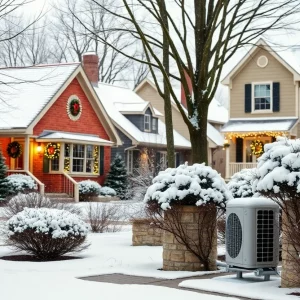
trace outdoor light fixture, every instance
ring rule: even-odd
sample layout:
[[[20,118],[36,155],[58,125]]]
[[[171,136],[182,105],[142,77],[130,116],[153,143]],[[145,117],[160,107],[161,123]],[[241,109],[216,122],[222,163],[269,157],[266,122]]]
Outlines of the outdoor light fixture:
[[[230,144],[227,138],[225,138],[223,145],[223,149],[230,147]]]
[[[42,148],[41,143],[38,143],[37,149],[37,153],[40,154],[41,154],[42,150]]]

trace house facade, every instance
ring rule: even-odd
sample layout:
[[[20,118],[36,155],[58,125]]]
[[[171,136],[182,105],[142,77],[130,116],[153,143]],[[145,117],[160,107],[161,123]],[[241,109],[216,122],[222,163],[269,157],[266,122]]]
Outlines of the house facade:
[[[225,176],[225,151],[223,151],[224,138],[219,129],[228,121],[228,112],[226,108],[221,105],[216,99],[213,99],[209,107],[207,128],[208,154],[208,163],[223,176]],[[164,112],[164,101],[159,94],[153,82],[148,79],[146,79],[136,87],[135,92],[142,98],[152,104],[153,107],[159,111]],[[175,102],[172,102],[172,108],[173,126],[176,131],[188,140],[190,140],[189,131]],[[186,102],[184,98],[184,93],[181,93],[181,102],[184,108],[186,108]],[[159,118],[162,122],[166,122],[162,113]]]
[[[296,138],[300,136],[299,115],[300,108],[299,103],[299,93],[300,67],[292,52],[284,51],[276,51],[269,45],[264,40],[260,39],[251,49],[247,54],[221,82],[229,88],[229,120],[222,128],[226,141],[226,178],[228,179],[235,173],[245,168],[251,168],[256,167],[257,160],[263,152],[263,145],[271,142],[275,140],[277,136],[285,136],[291,138]]]
[[[103,106],[93,88],[87,75],[80,64],[59,64],[20,68],[9,68],[1,69],[0,81],[6,83],[1,86],[1,93],[0,146],[8,168],[8,174],[21,173],[31,176],[37,184],[41,193],[66,193],[70,195],[77,201],[79,200],[78,181],[91,179],[103,184],[105,178],[105,174],[109,171],[112,147],[122,143]],[[89,55],[83,59],[89,62]]]

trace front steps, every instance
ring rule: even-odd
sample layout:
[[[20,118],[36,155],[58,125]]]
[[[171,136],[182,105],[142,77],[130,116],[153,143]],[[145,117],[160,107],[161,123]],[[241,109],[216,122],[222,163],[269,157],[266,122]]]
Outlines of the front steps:
[[[45,196],[49,198],[50,200],[60,202],[75,202],[73,198],[69,195],[65,193],[45,193]]]

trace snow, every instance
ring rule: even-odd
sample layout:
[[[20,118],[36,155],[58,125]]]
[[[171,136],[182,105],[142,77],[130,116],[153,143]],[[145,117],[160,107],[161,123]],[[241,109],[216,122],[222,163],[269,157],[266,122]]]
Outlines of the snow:
[[[135,141],[142,144],[146,144],[167,145],[166,137],[165,124],[160,120],[158,120],[158,134],[152,133],[142,132],[130,121],[119,111],[115,103],[120,103],[120,102],[129,104],[132,103],[145,103],[145,101],[141,98],[132,90],[107,84],[99,83],[98,87],[94,87],[95,90],[99,98],[108,114],[115,124],[117,128],[124,132]],[[178,133],[177,131],[173,130],[174,136],[174,143],[176,147],[190,148],[191,146],[190,142]]]
[[[89,180],[85,180],[78,182],[79,184],[78,189],[79,187],[79,193],[84,195],[85,194],[91,193],[95,193],[95,195],[100,195],[101,186],[98,182],[94,181],[87,179]]]
[[[7,175],[6,179],[8,182],[9,191],[10,193],[14,193],[21,192],[27,189],[33,190],[37,189],[37,186],[34,181],[29,175],[19,174],[13,174],[8,176]]]
[[[213,202],[218,206],[224,208],[228,200],[233,197],[227,188],[225,182],[219,174],[209,166],[205,166],[205,164],[195,164],[191,166],[185,164],[175,168],[169,168],[164,171],[161,171],[153,180],[153,184],[148,189],[145,196],[144,201],[145,202],[156,200],[161,206],[161,208],[165,210],[171,207],[172,201],[192,201],[198,206]]]
[[[110,141],[100,138],[99,137],[95,135],[81,134],[77,134],[66,132],[54,131],[43,131],[40,135],[36,140],[39,142],[49,141],[64,142],[68,142],[72,141],[77,142],[91,143],[99,145],[110,145],[114,143]]]
[[[246,119],[230,119],[228,123],[224,125],[221,131],[224,132],[260,132],[267,131],[265,132],[272,131],[287,131],[291,130],[293,126],[294,126],[298,119],[296,118],[286,118],[282,119],[278,118],[248,118]]]
[[[101,283],[81,280],[80,277],[116,273],[170,279],[201,275],[206,272],[175,272],[158,270],[162,265],[162,247],[131,247],[132,231],[126,232],[97,234],[89,234],[88,240],[91,244],[90,248],[77,255],[83,259],[70,260],[53,262],[17,262],[0,260],[1,299],[10,300],[22,299],[27,300],[69,300],[96,299],[96,298],[116,300],[121,299],[142,300],[165,299],[180,300],[184,298],[191,300],[223,300],[221,296],[203,295],[193,292],[148,285],[121,285],[106,283]],[[13,254],[8,247],[0,247],[0,256]],[[233,298],[226,298],[230,300],[237,299]]]
[[[212,141],[218,146],[223,146],[224,142],[224,138],[222,134],[214,127],[209,123],[207,123],[207,134],[208,138]]]
[[[101,187],[100,191],[100,195],[109,196],[116,196],[116,192],[113,188],[107,187]]]
[[[208,116],[208,122],[216,123],[220,123],[223,124],[227,122],[229,114],[227,109],[223,106],[221,105],[219,101],[214,98],[213,98],[210,104],[209,103]]]
[[[64,238],[70,236],[87,236],[89,229],[89,225],[82,221],[78,216],[67,211],[63,210],[44,208],[24,208],[24,210],[15,215],[8,220],[7,224],[7,228],[10,235],[23,232],[27,229],[34,229],[37,233],[51,234],[53,238]]]
[[[250,298],[264,300],[294,300],[298,298],[288,294],[293,292],[300,291],[298,289],[294,289],[280,288],[280,276],[271,276],[271,281],[263,281],[263,278],[258,278],[252,273],[249,274],[244,274],[244,279],[237,279],[235,275],[216,277],[212,279],[194,280],[186,280],[179,284],[179,286],[187,288],[198,289],[205,291],[215,292],[222,293],[233,296],[237,296]]]
[[[2,113],[0,121],[0,129],[22,128],[26,128],[49,102],[54,96],[65,82],[78,67],[80,64],[58,64],[54,65],[17,68],[10,68],[0,69],[1,100],[0,109]]]

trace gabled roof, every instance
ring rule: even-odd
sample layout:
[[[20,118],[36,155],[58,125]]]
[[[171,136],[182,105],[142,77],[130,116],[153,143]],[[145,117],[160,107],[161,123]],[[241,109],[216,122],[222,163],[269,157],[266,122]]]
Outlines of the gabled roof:
[[[148,102],[144,101],[143,103],[141,102],[126,102],[128,103],[122,102],[115,102],[115,105],[119,111],[123,114],[145,114],[146,110],[149,108],[152,112],[153,115],[157,117],[159,116],[163,116],[159,111],[152,107],[152,105]],[[127,101],[125,98],[123,101]]]
[[[248,61],[252,58],[254,53],[257,49],[262,48],[268,51],[271,55],[291,72],[294,76],[294,81],[300,81],[300,66],[292,51],[287,50],[283,50],[277,51],[272,47],[263,39],[259,39],[255,44],[237,64],[233,68],[223,79],[221,83],[225,85],[231,85],[231,80]]]
[[[122,143],[105,110],[100,102],[80,63],[72,63],[68,64],[40,65],[30,67],[12,68],[4,68],[0,69],[0,111],[1,115],[0,120],[0,132],[17,132],[31,134],[34,127],[74,78],[80,78],[80,83],[87,94],[89,100],[94,99],[93,106],[109,136],[118,144]]]
[[[163,145],[161,146],[166,146],[165,125],[162,121],[158,120],[158,134],[144,132],[140,130],[130,121],[122,114],[121,109],[120,103],[128,104],[133,103],[136,105],[137,103],[142,107],[148,103],[141,98],[133,91],[129,89],[115,86],[108,84],[100,83],[99,81],[98,87],[94,87],[97,94],[100,100],[103,104],[110,117],[117,128],[132,140],[133,144],[150,144],[158,146]],[[174,143],[176,147],[186,148],[190,148],[191,146],[190,142],[174,130]]]

